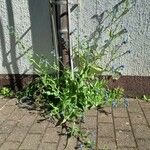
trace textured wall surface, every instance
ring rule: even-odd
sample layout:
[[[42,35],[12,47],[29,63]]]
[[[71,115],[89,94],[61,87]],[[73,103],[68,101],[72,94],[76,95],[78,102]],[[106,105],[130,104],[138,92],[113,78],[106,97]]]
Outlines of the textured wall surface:
[[[53,62],[54,57],[52,56],[51,52],[54,48],[52,41],[52,31],[50,19],[48,9],[48,1],[46,0],[0,0],[0,74],[21,74],[25,73],[28,74],[32,73],[32,67],[29,62],[25,54],[24,55],[25,51],[29,51],[34,54],[44,55],[50,59]],[[118,60],[115,64],[119,65],[123,64],[125,68],[122,73],[126,75],[149,76],[150,72],[150,0],[137,0],[135,7],[121,20],[121,25],[127,28],[128,32],[128,36],[124,37],[128,40],[128,43],[122,48],[122,52],[127,50],[131,50],[131,54],[126,55]],[[71,40],[71,44],[75,43],[76,39],[72,37],[78,37],[84,35],[84,34],[89,36],[95,29],[98,24],[96,20],[91,18],[96,14],[101,14],[104,10],[112,8],[119,0],[69,0],[70,14],[70,24]],[[15,31],[17,37],[14,37],[11,33],[11,29],[7,28],[13,27]],[[25,50],[18,44],[18,40],[25,44]],[[80,7],[75,7],[77,6],[73,5],[77,3],[80,2]],[[100,41],[100,43],[104,41]]]
[[[47,58],[52,62],[54,61],[54,57],[51,52],[55,49],[54,48],[52,40],[52,25],[50,19],[48,4],[48,0],[0,0],[0,74],[30,74],[34,71],[27,57],[27,52],[31,52],[34,57],[36,55],[34,54],[43,55]],[[24,49],[19,42],[24,43],[22,44],[26,47]],[[14,37],[14,31],[16,35]]]
[[[126,28],[128,32],[126,36],[124,37],[128,43],[122,47],[121,51],[123,52],[130,49],[131,53],[126,55],[125,55],[114,63],[117,65],[122,65],[122,63],[125,67],[123,71],[122,70],[123,75],[144,76],[149,76],[150,74],[150,0],[137,0],[135,5],[126,16],[123,17],[120,21],[121,26]],[[82,0],[78,1],[81,5],[76,7],[76,5],[77,1],[73,0],[69,0],[70,14],[70,24],[71,40],[71,44],[73,47],[75,42],[76,44],[76,39],[73,37],[81,37],[84,35],[90,36],[90,35],[96,28],[98,24],[98,22],[94,19],[92,19],[95,14],[100,15],[103,11],[111,9],[116,3],[117,5],[118,0]],[[105,36],[103,36],[104,39],[100,39],[99,44],[100,44],[105,40]]]

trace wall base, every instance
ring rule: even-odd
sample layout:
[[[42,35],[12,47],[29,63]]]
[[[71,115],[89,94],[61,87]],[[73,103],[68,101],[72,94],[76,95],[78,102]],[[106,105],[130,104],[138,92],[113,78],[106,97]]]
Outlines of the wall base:
[[[122,87],[125,91],[125,96],[132,97],[140,97],[144,95],[150,95],[150,76],[121,76],[119,80],[115,80],[109,79],[109,84],[108,84],[110,88],[118,87]],[[14,90],[16,91],[23,88],[28,83],[32,81],[36,76],[37,75],[26,75],[12,74],[10,75],[0,74],[0,87],[5,86],[9,86]]]
[[[29,75],[28,73],[28,75],[12,74],[7,74],[9,75],[5,74],[0,74],[0,87],[7,86],[11,88],[12,90],[17,91],[21,89],[34,79],[36,76],[37,75]]]
[[[117,80],[109,80],[109,87],[113,88],[116,87],[122,87],[125,91],[125,96],[132,97],[140,97],[144,95],[150,95],[150,76],[123,76],[121,77]]]

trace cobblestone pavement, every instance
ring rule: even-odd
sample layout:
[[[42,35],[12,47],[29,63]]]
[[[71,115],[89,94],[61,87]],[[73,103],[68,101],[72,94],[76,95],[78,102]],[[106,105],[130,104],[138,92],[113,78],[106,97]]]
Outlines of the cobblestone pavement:
[[[105,113],[100,113],[95,110],[88,111],[86,115],[85,122],[82,126],[83,130],[89,130],[91,134],[91,138],[96,142],[96,150],[102,149],[121,150],[150,150],[150,103],[148,103],[134,99],[129,99],[129,104],[128,108],[126,108],[121,106],[113,109],[109,107],[104,109],[108,112],[107,116]],[[22,109],[15,105],[17,100],[11,99],[0,98],[0,150],[63,150],[65,144],[66,138],[65,136],[59,136],[60,128],[55,128],[53,124],[46,120],[40,121],[43,118],[35,111],[31,111],[24,109]],[[66,150],[74,150],[77,143],[75,139],[71,139]]]

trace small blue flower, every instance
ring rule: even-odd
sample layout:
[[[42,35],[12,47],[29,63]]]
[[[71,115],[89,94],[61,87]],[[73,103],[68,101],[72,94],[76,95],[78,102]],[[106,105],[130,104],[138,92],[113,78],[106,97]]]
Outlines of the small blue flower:
[[[126,66],[122,65],[119,67],[121,71],[122,70],[125,68],[125,67]]]
[[[127,108],[129,106],[129,102],[128,99],[125,98],[124,101],[124,106]]]
[[[116,101],[114,101],[113,100],[112,105],[113,108],[117,107],[117,105]]]
[[[81,143],[79,149],[79,150],[83,150],[84,145]]]

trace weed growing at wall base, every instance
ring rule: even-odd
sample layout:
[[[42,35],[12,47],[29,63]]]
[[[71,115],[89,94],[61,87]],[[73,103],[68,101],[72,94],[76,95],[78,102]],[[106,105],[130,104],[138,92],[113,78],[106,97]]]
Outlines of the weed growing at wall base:
[[[105,73],[111,75],[116,79],[120,76],[120,71],[123,67],[123,65],[115,67],[112,62],[124,55],[130,52],[130,51],[123,52],[118,54],[119,50],[126,42],[124,41],[116,45],[118,39],[128,32],[124,29],[120,28],[118,24],[118,20],[126,14],[129,10],[129,0],[123,0],[113,7],[112,11],[106,11],[102,14],[93,16],[99,23],[96,29],[88,39],[87,37],[83,40],[78,40],[78,44],[74,47],[73,52],[72,58],[75,66],[71,69],[65,66],[64,67],[63,72],[61,69],[61,75],[57,75],[60,71],[58,66],[55,62],[54,65],[50,64],[48,60],[38,57],[38,62],[30,56],[30,60],[35,67],[35,70],[38,76],[30,85],[19,94],[20,102],[28,100],[35,104],[37,109],[38,107],[46,117],[47,115],[56,122],[55,126],[60,126],[64,129],[68,139],[66,143],[66,148],[69,138],[73,136],[77,138],[80,143],[80,146],[85,147],[92,150],[95,149],[95,145],[94,141],[89,140],[87,133],[83,132],[80,128],[80,123],[84,116],[86,111],[93,108],[100,109],[107,104],[111,104],[115,107],[116,103],[120,100],[123,94],[123,90],[118,88],[111,90],[107,87],[107,81],[104,77]],[[103,44],[99,44],[101,36],[102,37],[103,32],[107,32],[107,38]],[[110,57],[107,62],[103,66],[101,62],[108,53]],[[109,17],[110,21],[105,27],[102,23]],[[53,70],[54,74],[50,74],[50,70]],[[125,101],[125,106],[128,106],[127,101]],[[122,13],[117,11],[121,9]],[[58,57],[58,62],[62,63],[61,62]],[[117,25],[114,24],[117,22]]]
[[[109,90],[107,87],[107,83],[105,79],[100,79],[94,75],[97,75],[93,73],[93,69],[90,64],[83,64],[82,69],[74,71],[74,77],[69,69],[65,68],[62,75],[58,77],[54,75],[49,74],[49,72],[52,68],[57,70],[53,65],[53,67],[47,62],[45,67],[44,65],[46,60],[41,59],[38,65],[34,60],[30,60],[37,66],[36,70],[39,76],[31,85],[27,87],[27,89],[24,94],[35,102],[36,106],[42,110],[43,110],[45,115],[49,115],[52,119],[56,121],[56,126],[62,126],[62,128],[66,129],[66,133],[68,138],[72,136],[76,137],[79,141],[87,147],[90,147],[92,143],[88,138],[87,134],[83,132],[79,129],[79,124],[85,113],[87,111],[92,108],[100,108],[106,104],[110,104],[114,101],[118,101],[122,96],[122,90],[118,89]]]
[[[11,89],[6,87],[2,87],[1,89],[0,87],[0,95],[4,96],[5,97],[9,97],[13,96],[13,93]]]

